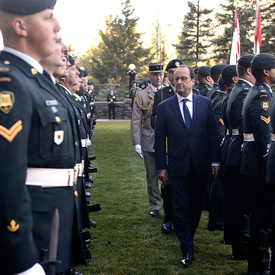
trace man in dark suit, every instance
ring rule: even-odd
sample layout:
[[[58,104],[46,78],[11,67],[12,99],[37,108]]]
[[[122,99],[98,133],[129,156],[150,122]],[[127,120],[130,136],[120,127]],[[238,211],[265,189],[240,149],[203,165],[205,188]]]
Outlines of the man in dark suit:
[[[155,128],[155,136],[156,168],[158,172],[159,179],[165,183],[168,178],[172,188],[172,199],[174,215],[174,226],[180,243],[183,256],[181,263],[185,266],[189,266],[192,260],[192,255],[194,248],[193,240],[196,229],[199,223],[202,208],[203,194],[207,181],[209,170],[212,163],[212,172],[216,177],[219,171],[220,151],[217,136],[217,129],[210,99],[199,95],[193,94],[192,89],[195,79],[195,75],[193,69],[187,65],[182,65],[175,71],[174,76],[176,90],[177,94],[158,105],[157,118]]]

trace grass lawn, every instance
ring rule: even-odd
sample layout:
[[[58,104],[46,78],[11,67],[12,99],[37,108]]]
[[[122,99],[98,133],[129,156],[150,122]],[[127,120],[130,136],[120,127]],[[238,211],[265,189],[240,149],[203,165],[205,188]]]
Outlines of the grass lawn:
[[[207,228],[208,213],[204,211],[195,238],[195,245],[194,260],[191,266],[185,269],[180,265],[181,255],[180,247],[175,232],[168,235],[162,234],[160,228],[164,214],[162,209],[157,218],[152,218],[149,214],[148,199],[146,185],[145,169],[143,161],[135,152],[131,140],[130,121],[98,121],[95,128],[95,133],[89,155],[96,155],[96,160],[91,163],[98,168],[98,173],[91,174],[95,180],[90,191],[92,195],[91,203],[100,203],[102,211],[89,214],[97,224],[95,229],[91,228],[92,241],[90,245],[92,257],[88,266],[80,266],[76,269],[84,275],[93,274],[200,274],[219,275],[246,274],[247,268],[247,263],[242,261],[231,261],[231,246],[221,244],[224,235],[221,231],[209,232]]]

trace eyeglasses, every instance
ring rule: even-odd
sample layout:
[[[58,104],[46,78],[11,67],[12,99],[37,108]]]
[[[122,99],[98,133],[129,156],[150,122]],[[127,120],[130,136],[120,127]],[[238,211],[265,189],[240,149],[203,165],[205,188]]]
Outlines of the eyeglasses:
[[[183,82],[187,82],[189,78],[190,77],[176,77],[174,78],[175,82],[178,82],[180,80]]]

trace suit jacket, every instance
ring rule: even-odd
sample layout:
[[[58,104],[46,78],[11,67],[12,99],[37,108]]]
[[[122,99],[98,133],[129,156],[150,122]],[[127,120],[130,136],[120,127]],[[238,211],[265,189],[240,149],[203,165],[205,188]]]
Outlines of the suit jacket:
[[[151,125],[154,130],[155,124],[157,109],[158,104],[168,98],[174,96],[175,93],[171,85],[168,86],[158,90],[155,94],[154,101],[153,109],[151,117]]]
[[[194,172],[199,175],[206,175],[209,171],[211,162],[220,162],[220,148],[219,146],[217,129],[210,99],[206,97],[194,94],[193,95],[193,114],[191,128],[187,130],[179,108],[178,99],[176,95],[159,104],[158,106],[157,117],[155,128],[155,149],[156,169],[161,170],[168,169],[168,174],[175,176],[186,176],[189,170],[192,161]],[[167,139],[168,150],[166,153],[166,137]],[[168,167],[167,164],[167,157],[168,155]]]
[[[1,205],[0,222],[1,226],[0,239],[0,274],[13,274],[26,270],[39,261],[40,249],[49,247],[52,218],[55,208],[58,208],[60,216],[60,225],[57,258],[64,261],[57,265],[57,272],[64,271],[79,261],[72,261],[73,245],[80,246],[79,240],[73,233],[73,226],[77,227],[75,209],[77,199],[74,195],[75,187],[45,188],[38,186],[25,186],[27,167],[50,168],[73,168],[76,160],[75,150],[73,144],[75,142],[67,106],[53,83],[23,60],[9,53],[1,51],[0,60],[9,66],[0,70],[0,92],[1,102],[6,101],[8,105],[1,103],[0,118],[0,169],[0,201]],[[82,253],[75,249],[75,253]]]
[[[148,87],[142,90],[137,91],[133,106],[131,123],[132,139],[134,145],[139,144],[141,145],[143,151],[154,152],[154,131],[151,126],[151,120],[152,110],[154,99],[154,93],[150,84]]]

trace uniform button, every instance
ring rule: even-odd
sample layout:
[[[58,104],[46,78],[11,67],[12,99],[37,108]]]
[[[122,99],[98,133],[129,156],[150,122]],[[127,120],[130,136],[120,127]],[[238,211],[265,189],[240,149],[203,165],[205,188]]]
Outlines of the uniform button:
[[[78,192],[76,190],[74,193],[75,197],[78,197]]]
[[[75,142],[75,146],[78,146],[78,144],[79,143]]]
[[[59,122],[61,121],[60,117],[56,116],[55,119],[58,123]]]
[[[5,61],[3,62],[5,65],[9,65],[10,63],[10,61]]]

